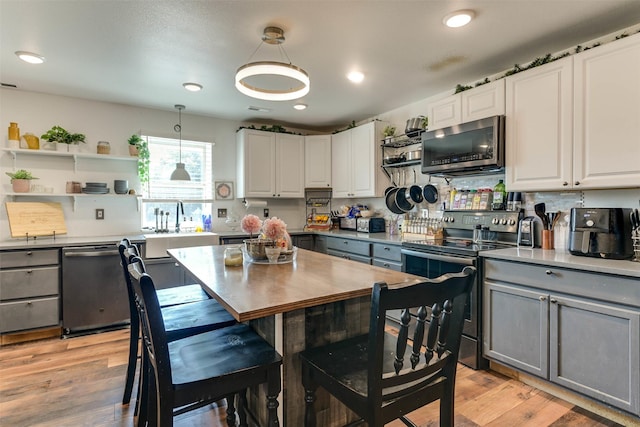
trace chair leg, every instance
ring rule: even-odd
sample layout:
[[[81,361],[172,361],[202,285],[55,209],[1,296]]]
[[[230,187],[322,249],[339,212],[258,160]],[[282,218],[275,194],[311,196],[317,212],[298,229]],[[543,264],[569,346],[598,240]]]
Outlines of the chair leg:
[[[279,422],[277,413],[277,409],[279,405],[277,398],[280,393],[281,389],[280,366],[273,368],[271,368],[267,374],[267,400],[268,422],[268,427],[279,427]]]
[[[125,404],[129,404],[131,398],[137,363],[138,353],[138,346],[140,327],[139,322],[132,322],[130,328],[130,340],[128,364],[125,383],[124,393],[122,403]]]
[[[134,425],[137,426],[144,427],[149,420],[150,411],[154,411],[154,408],[150,408],[149,402],[149,398],[151,391],[149,385],[151,381],[150,375],[153,375],[150,371],[150,364],[146,356],[143,348],[141,359],[139,377],[138,392],[134,416]]]
[[[236,425],[236,408],[234,403],[234,399],[235,395],[230,395],[226,397],[226,419],[228,427],[235,427]]]
[[[239,427],[248,427],[247,418],[247,406],[246,393],[246,389],[242,389],[244,390],[239,391],[237,395],[238,395],[238,401],[237,405],[239,418]]]
[[[448,381],[444,388],[442,396],[440,400],[440,427],[454,427],[454,386],[452,382]]]

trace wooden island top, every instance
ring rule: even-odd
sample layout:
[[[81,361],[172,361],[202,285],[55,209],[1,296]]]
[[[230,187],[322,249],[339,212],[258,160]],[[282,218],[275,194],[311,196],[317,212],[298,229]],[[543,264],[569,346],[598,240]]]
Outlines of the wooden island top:
[[[348,260],[298,248],[297,259],[291,263],[273,265],[252,263],[245,259],[243,266],[229,267],[224,266],[224,252],[226,245],[171,249],[167,252],[196,279],[207,293],[217,300],[240,322],[257,319],[268,316],[369,295],[375,282],[383,281],[390,284],[403,283],[409,284],[421,281],[421,277]]]

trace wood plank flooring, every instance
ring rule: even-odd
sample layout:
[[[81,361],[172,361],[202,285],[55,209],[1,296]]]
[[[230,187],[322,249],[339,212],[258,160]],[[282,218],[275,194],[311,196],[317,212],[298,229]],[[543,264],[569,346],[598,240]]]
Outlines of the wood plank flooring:
[[[127,427],[132,426],[133,405],[121,405],[123,383],[126,369],[128,345],[128,329],[61,340],[57,338],[0,347],[0,426],[23,427],[31,426],[72,427],[80,426]],[[491,371],[474,371],[459,364],[456,391],[456,426],[465,427],[491,426],[576,427],[621,426],[614,422],[588,412],[530,386]],[[175,425],[180,427],[193,426],[226,427],[225,408],[212,406],[176,417]],[[438,426],[438,403],[426,406],[409,417],[421,427]],[[392,427],[405,426],[397,421],[388,425]]]

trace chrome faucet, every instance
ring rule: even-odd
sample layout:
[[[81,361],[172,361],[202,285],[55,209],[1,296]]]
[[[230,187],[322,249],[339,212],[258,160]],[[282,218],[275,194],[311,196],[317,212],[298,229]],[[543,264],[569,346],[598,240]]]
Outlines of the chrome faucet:
[[[180,232],[180,224],[179,222],[180,214],[184,215],[184,209],[182,200],[177,202],[176,211],[176,219],[175,232],[178,233]]]

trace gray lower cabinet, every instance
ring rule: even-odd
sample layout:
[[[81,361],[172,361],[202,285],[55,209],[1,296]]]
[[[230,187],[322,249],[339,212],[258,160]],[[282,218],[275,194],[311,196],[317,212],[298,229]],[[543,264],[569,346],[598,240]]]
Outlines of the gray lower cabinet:
[[[635,289],[629,286],[636,280],[625,277],[575,271],[566,269],[486,259],[484,290],[484,336],[483,349],[486,357],[514,367],[636,415],[640,414],[640,309],[637,298],[632,298]],[[599,299],[609,294],[614,301]],[[620,304],[619,298],[632,305]]]
[[[373,259],[372,263],[373,265],[382,267],[397,271],[402,271],[402,267],[401,246],[397,245],[392,245],[380,243],[373,243],[372,246]]]
[[[60,276],[59,249],[45,249],[43,250],[21,250],[0,252],[0,333],[13,332],[60,325]]]
[[[291,235],[293,245],[299,248],[309,250],[314,250],[314,234],[302,234],[300,235]]]
[[[313,250],[316,252],[327,254],[327,236],[321,235],[316,235],[314,241],[314,246]]]
[[[371,244],[367,242],[339,237],[331,237],[327,236],[327,254],[367,264],[371,264]]]
[[[159,289],[163,289],[183,285],[188,282],[183,268],[172,259],[170,258],[158,258],[144,260],[146,271],[153,279],[154,285]]]

